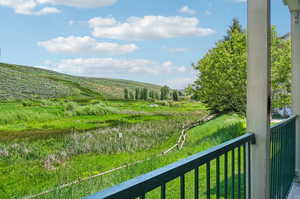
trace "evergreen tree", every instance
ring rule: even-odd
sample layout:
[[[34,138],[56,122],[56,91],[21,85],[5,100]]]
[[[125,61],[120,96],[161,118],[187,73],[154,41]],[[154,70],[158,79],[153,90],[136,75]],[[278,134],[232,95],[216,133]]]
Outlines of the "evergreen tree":
[[[232,22],[232,23],[227,31],[227,35],[224,38],[225,41],[230,40],[232,38],[232,34],[235,32],[241,32],[239,33],[243,32],[243,29],[238,19],[234,18]]]
[[[141,99],[146,101],[147,99],[148,101],[148,89],[147,88],[143,88],[142,91],[142,95]]]
[[[154,99],[154,91],[151,90],[149,93],[149,98]]]
[[[135,100],[139,100],[140,98],[140,90],[141,89],[137,88],[135,90]]]
[[[174,90],[172,94],[173,101],[178,101],[179,99],[178,95],[178,91],[176,90]]]
[[[154,93],[154,98],[157,100],[161,99],[160,98],[159,93],[157,92]]]
[[[131,90],[129,93],[129,96],[130,100],[134,100],[135,98],[134,94]]]
[[[168,86],[163,86],[163,88],[162,86],[160,90],[161,92],[161,96],[160,94],[161,100],[165,100],[168,99],[170,92],[170,90]]]
[[[127,101],[129,98],[129,92],[127,88],[125,88],[124,91],[124,97]]]

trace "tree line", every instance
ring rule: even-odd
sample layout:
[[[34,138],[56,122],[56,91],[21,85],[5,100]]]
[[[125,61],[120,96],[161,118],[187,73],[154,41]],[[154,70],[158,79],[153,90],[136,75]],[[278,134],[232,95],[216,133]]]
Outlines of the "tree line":
[[[171,89],[167,86],[164,86],[160,88],[160,91],[149,90],[148,88],[136,88],[133,90],[131,90],[127,88],[124,89],[124,99],[127,100],[142,100],[146,101],[151,100],[168,100],[179,101],[179,97],[185,95],[180,91]]]

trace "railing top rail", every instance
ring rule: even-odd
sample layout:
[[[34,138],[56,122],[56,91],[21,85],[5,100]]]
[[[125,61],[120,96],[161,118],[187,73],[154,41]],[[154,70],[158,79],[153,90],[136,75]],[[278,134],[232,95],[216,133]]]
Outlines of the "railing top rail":
[[[138,197],[144,193],[152,190],[192,170],[197,167],[201,166],[207,162],[212,160],[246,143],[254,141],[255,137],[253,133],[248,133],[239,137],[226,142],[222,144],[202,152],[196,154],[187,158],[181,160],[167,166],[158,169],[151,172],[135,178],[123,183],[113,187],[107,189],[103,191],[90,196],[86,197],[86,199],[111,198],[120,198],[125,199],[130,198],[134,198]]]
[[[296,119],[296,118],[299,116],[296,115],[292,116],[286,119],[279,123],[272,126],[271,129],[279,128],[284,126],[289,122]]]

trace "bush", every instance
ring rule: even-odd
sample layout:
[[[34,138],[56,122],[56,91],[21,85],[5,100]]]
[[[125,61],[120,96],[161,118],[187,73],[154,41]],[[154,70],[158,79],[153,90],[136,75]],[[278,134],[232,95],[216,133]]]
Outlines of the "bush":
[[[77,103],[71,102],[66,104],[65,103],[64,111],[65,109],[65,114],[69,116],[75,116],[94,115],[104,115],[113,113],[117,112],[117,110],[103,103],[92,104],[83,106],[78,105]]]
[[[25,107],[35,106],[36,104],[34,101],[30,100],[23,100],[22,99],[21,104]]]

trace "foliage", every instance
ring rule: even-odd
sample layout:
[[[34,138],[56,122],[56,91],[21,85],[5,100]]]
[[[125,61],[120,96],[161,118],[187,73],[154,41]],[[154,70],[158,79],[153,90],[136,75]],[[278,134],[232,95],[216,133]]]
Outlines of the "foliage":
[[[130,100],[134,100],[135,98],[134,94],[131,90],[129,93],[129,98]]]
[[[68,116],[90,116],[95,115],[93,116],[100,115],[104,115],[113,113],[117,113],[117,110],[114,108],[108,106],[103,103],[92,104],[83,106],[81,106],[73,102],[71,102],[65,104],[65,114]]]
[[[195,84],[186,89],[187,94],[193,93],[193,97],[207,104],[212,111],[234,111],[242,113],[245,113],[246,109],[246,92],[247,70],[246,72],[247,60],[246,33],[242,29],[237,20],[234,20],[227,33],[224,40],[218,42],[215,47],[208,52],[194,67],[199,73],[198,78],[195,82]],[[290,105],[290,78],[291,74],[290,67],[290,42],[279,38],[276,32],[275,28],[272,29],[272,73],[273,107],[280,108]]]
[[[135,100],[139,100],[140,98],[140,88],[136,88],[135,91]]]
[[[161,100],[165,100],[168,99],[170,91],[170,88],[168,86],[164,86],[160,89],[161,95],[160,93]]]
[[[187,141],[184,147],[181,151],[175,151],[163,156],[154,156],[147,153],[147,160],[141,163],[122,169],[111,174],[99,177],[62,190],[58,190],[43,197],[44,199],[57,198],[66,198],[70,197],[77,198],[81,198],[106,188],[154,170],[199,152],[210,148],[242,134],[245,129],[243,120],[235,115],[225,115],[191,130],[187,139]],[[180,187],[178,180],[173,180],[167,184],[167,196],[170,198],[178,198]],[[200,190],[206,190],[206,180],[205,171],[206,168],[204,164],[203,166],[199,168],[201,180],[199,182]],[[194,173],[193,171],[185,176],[186,187],[194,187]],[[147,198],[160,198],[160,188],[159,188],[147,194]],[[216,168],[215,161],[211,161],[211,166],[212,169],[211,176],[214,180],[216,171],[214,169]],[[186,198],[194,198],[194,193],[192,188],[190,191],[186,191]],[[224,176],[223,169],[224,162],[222,157],[221,162],[221,171],[220,175]],[[97,156],[93,156],[86,160],[85,164],[94,160]],[[231,157],[231,153],[227,155],[230,160]],[[213,183],[211,187],[215,187],[215,183]],[[212,194],[216,194],[216,192],[212,190]],[[229,195],[231,195],[231,191],[229,188]],[[229,165],[228,169],[233,168]],[[238,174],[236,169],[236,176]],[[215,199],[215,196],[211,197]]]
[[[143,100],[145,101],[157,99],[158,101],[159,97],[159,94],[154,90],[150,90],[146,87],[142,87],[144,88],[137,88],[136,87],[135,92],[133,95],[132,91],[128,91],[127,87],[124,91],[125,96],[126,95],[125,91],[128,92],[129,92],[129,98],[124,97],[126,98],[124,99],[139,100]]]
[[[139,99],[147,101],[148,99],[148,89],[147,88],[143,88],[141,91],[141,98]]]
[[[125,88],[124,91],[124,96],[125,100],[128,100],[129,98],[129,92],[127,88]]]
[[[272,31],[273,46],[272,51],[272,71],[271,75],[272,87],[272,108],[285,108],[291,106],[291,82],[292,78],[291,67],[291,41],[282,39],[277,35],[276,31]]]
[[[177,90],[174,90],[172,94],[173,100],[174,101],[179,101],[179,95]]]

